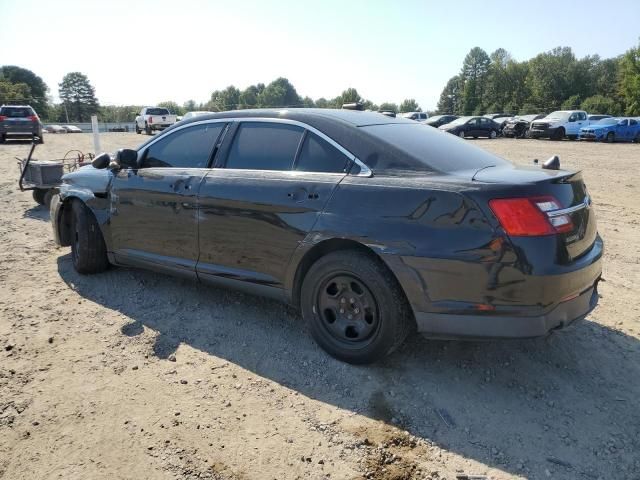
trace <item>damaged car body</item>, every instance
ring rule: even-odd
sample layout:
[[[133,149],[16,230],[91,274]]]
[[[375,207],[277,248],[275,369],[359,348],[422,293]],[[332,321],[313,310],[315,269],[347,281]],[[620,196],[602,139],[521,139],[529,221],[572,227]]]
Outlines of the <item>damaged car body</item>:
[[[436,338],[516,338],[541,336],[586,316],[597,304],[603,244],[597,230],[592,204],[580,173],[518,166],[452,136],[401,118],[391,118],[372,112],[313,109],[249,110],[206,115],[178,123],[134,150],[121,150],[114,158],[99,156],[92,165],[68,174],[50,207],[54,236],[58,245],[71,246],[74,267],[81,273],[97,273],[112,265],[140,267],[273,297],[299,307],[315,340],[330,354],[346,362],[367,364],[395,350],[413,330]]]

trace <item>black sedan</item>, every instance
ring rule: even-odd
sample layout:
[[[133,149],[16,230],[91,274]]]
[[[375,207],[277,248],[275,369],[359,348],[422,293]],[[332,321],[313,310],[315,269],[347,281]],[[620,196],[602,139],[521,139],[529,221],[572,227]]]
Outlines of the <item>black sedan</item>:
[[[113,158],[103,153],[92,164],[66,175],[51,205],[51,219],[56,243],[70,247],[73,266],[82,274],[102,272],[111,265],[142,267],[277,298],[299,307],[316,341],[333,356],[351,363],[369,363],[393,351],[414,330],[431,337],[536,337],[568,325],[588,314],[597,303],[603,244],[597,232],[593,209],[580,173],[518,166],[465,142],[409,120],[352,110],[295,109],[291,110],[248,110],[204,115],[176,124],[134,150],[120,150]]]
[[[441,126],[449,123],[459,118],[458,116],[454,115],[436,115],[438,116],[433,116],[426,120],[423,124],[437,128]]]
[[[531,122],[545,117],[547,114],[534,114],[530,115],[515,116],[506,122],[502,130],[503,136],[510,138],[529,138],[530,135],[529,130]]]
[[[439,129],[458,136],[462,138],[469,137],[477,138],[479,137],[496,138],[500,131],[501,125],[486,117],[476,116],[467,116],[465,117],[461,117],[451,122],[439,127]]]

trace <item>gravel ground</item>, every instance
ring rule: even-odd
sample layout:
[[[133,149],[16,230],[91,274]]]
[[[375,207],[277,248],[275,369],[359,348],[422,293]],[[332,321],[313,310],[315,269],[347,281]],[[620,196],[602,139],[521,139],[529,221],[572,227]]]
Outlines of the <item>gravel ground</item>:
[[[80,276],[72,270],[69,249],[53,246],[48,212],[17,188],[18,170],[13,156],[26,156],[27,144],[0,145],[0,479],[292,479],[296,478],[371,479],[454,478],[461,474],[483,474],[489,478],[640,479],[640,301],[638,297],[640,281],[640,145],[614,145],[502,139],[473,142],[520,164],[559,153],[564,168],[582,169],[593,198],[606,248],[601,304],[587,320],[570,329],[539,340],[491,342],[448,342],[411,338],[397,353],[375,366],[355,367],[330,359],[312,342],[298,314],[272,301],[146,272],[119,268],[94,276]],[[92,152],[91,135],[47,135],[36,156],[42,159],[61,157],[70,147]],[[129,133],[102,135],[105,150],[137,145],[145,138]]]

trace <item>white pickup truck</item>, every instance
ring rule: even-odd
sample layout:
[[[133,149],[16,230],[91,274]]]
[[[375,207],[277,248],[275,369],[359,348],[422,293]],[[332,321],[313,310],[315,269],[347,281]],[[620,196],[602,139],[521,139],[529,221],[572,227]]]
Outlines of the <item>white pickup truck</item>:
[[[544,118],[531,122],[530,135],[533,138],[549,138],[555,140],[560,140],[566,137],[573,140],[578,138],[581,128],[588,126],[590,122],[585,111],[577,110],[568,110],[564,111],[556,111],[551,113]]]
[[[137,134],[139,134],[143,131],[148,135],[152,135],[155,130],[163,130],[174,124],[177,120],[176,115],[170,114],[168,109],[160,107],[146,107],[141,110],[140,115],[135,118],[135,129]]]

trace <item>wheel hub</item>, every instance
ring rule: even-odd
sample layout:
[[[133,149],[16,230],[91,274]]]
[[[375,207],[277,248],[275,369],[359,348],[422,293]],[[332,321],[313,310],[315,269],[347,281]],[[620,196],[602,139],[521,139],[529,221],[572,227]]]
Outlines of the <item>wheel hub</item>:
[[[378,326],[378,312],[373,295],[366,285],[360,280],[350,275],[338,275],[330,277],[322,283],[317,294],[317,300],[318,312],[321,317],[324,328],[333,337],[344,342],[360,342],[366,340],[374,333]]]

